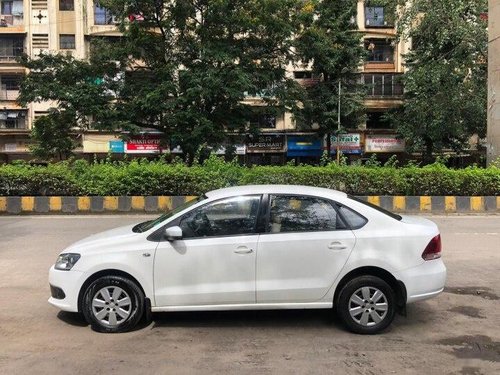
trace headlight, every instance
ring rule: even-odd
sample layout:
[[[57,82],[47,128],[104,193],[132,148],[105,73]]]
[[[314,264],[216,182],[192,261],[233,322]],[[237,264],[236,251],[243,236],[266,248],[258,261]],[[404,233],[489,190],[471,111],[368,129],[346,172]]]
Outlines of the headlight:
[[[79,259],[80,258],[80,254],[72,253],[68,253],[64,254],[60,254],[55,264],[55,269],[60,270],[71,270],[72,268]]]

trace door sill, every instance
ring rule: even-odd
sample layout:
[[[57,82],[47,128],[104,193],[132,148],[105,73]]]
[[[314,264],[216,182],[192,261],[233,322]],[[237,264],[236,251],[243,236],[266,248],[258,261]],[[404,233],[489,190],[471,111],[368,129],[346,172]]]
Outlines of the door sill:
[[[266,303],[244,304],[228,304],[206,305],[192,305],[170,306],[152,307],[150,311],[155,312],[182,311],[216,311],[239,310],[268,310],[291,309],[319,309],[332,308],[332,302],[314,302],[310,303]]]

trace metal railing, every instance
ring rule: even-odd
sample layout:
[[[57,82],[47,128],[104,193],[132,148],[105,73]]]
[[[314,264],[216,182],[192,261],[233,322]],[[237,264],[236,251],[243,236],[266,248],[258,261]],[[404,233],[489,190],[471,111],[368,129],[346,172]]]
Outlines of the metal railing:
[[[361,75],[361,82],[366,88],[368,97],[397,98],[402,97],[404,88],[401,79],[403,74],[399,73],[394,74],[392,73],[366,73]]]

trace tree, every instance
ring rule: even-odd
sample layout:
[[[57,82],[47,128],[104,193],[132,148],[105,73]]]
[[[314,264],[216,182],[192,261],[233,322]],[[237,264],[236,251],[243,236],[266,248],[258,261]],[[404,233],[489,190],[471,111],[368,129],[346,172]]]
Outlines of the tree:
[[[30,145],[31,152],[36,156],[44,159],[56,157],[60,160],[71,155],[72,151],[75,147],[76,143],[72,134],[72,130],[76,125],[74,114],[67,111],[60,111],[56,109],[51,109],[48,115],[42,116],[36,119],[30,135],[34,143]]]
[[[131,118],[137,126],[157,129],[165,134],[165,138],[180,146],[190,160],[201,145],[216,146],[226,142],[228,133],[245,129],[255,107],[244,101],[247,95],[262,97],[266,105],[277,111],[282,111],[285,107],[294,105],[295,83],[286,77],[286,66],[295,59],[291,49],[294,35],[297,31],[297,2],[289,0],[189,0],[179,1],[157,0],[109,0],[100,2],[122,20],[121,27],[124,36],[122,50],[127,52],[128,58],[122,66],[125,74],[124,85],[120,93],[120,109],[125,118]]]
[[[425,160],[432,160],[432,154],[447,148],[459,152],[464,149],[470,137],[474,134],[484,137],[486,132],[487,72],[487,23],[482,20],[481,13],[487,11],[487,0],[414,0],[410,2],[400,2],[401,16],[398,23],[399,35],[403,39],[412,40],[412,50],[404,56],[408,70],[403,79],[405,89],[403,106],[392,117],[399,132],[407,141],[410,150],[422,152]]]
[[[302,117],[307,127],[318,126],[319,134],[327,134],[327,146],[329,156],[331,147],[330,134],[336,134],[339,125],[338,120],[339,82],[341,83],[340,100],[341,121],[342,127],[357,127],[362,119],[363,109],[363,91],[356,77],[356,73],[365,55],[361,40],[363,36],[357,31],[356,18],[356,1],[348,0],[325,0],[309,2],[310,18],[296,42],[298,54],[304,65],[311,64],[313,72],[318,79],[318,83],[307,88],[303,102],[303,111],[297,115]]]

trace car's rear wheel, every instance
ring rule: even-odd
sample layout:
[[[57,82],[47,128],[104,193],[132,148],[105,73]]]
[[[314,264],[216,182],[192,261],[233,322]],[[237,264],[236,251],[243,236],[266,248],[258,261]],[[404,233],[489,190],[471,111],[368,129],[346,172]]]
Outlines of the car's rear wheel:
[[[89,285],[84,296],[82,309],[87,322],[91,325],[94,330],[101,332],[115,333],[128,331],[137,325],[141,318],[144,312],[144,295],[140,288],[132,281],[126,278],[119,276],[105,276],[96,280]]]
[[[336,307],[337,313],[340,318],[347,328],[353,332],[363,334],[373,334],[378,333],[388,327],[394,319],[395,311],[395,295],[394,291],[388,283],[377,277],[368,275],[354,278],[345,285],[340,292]]]

